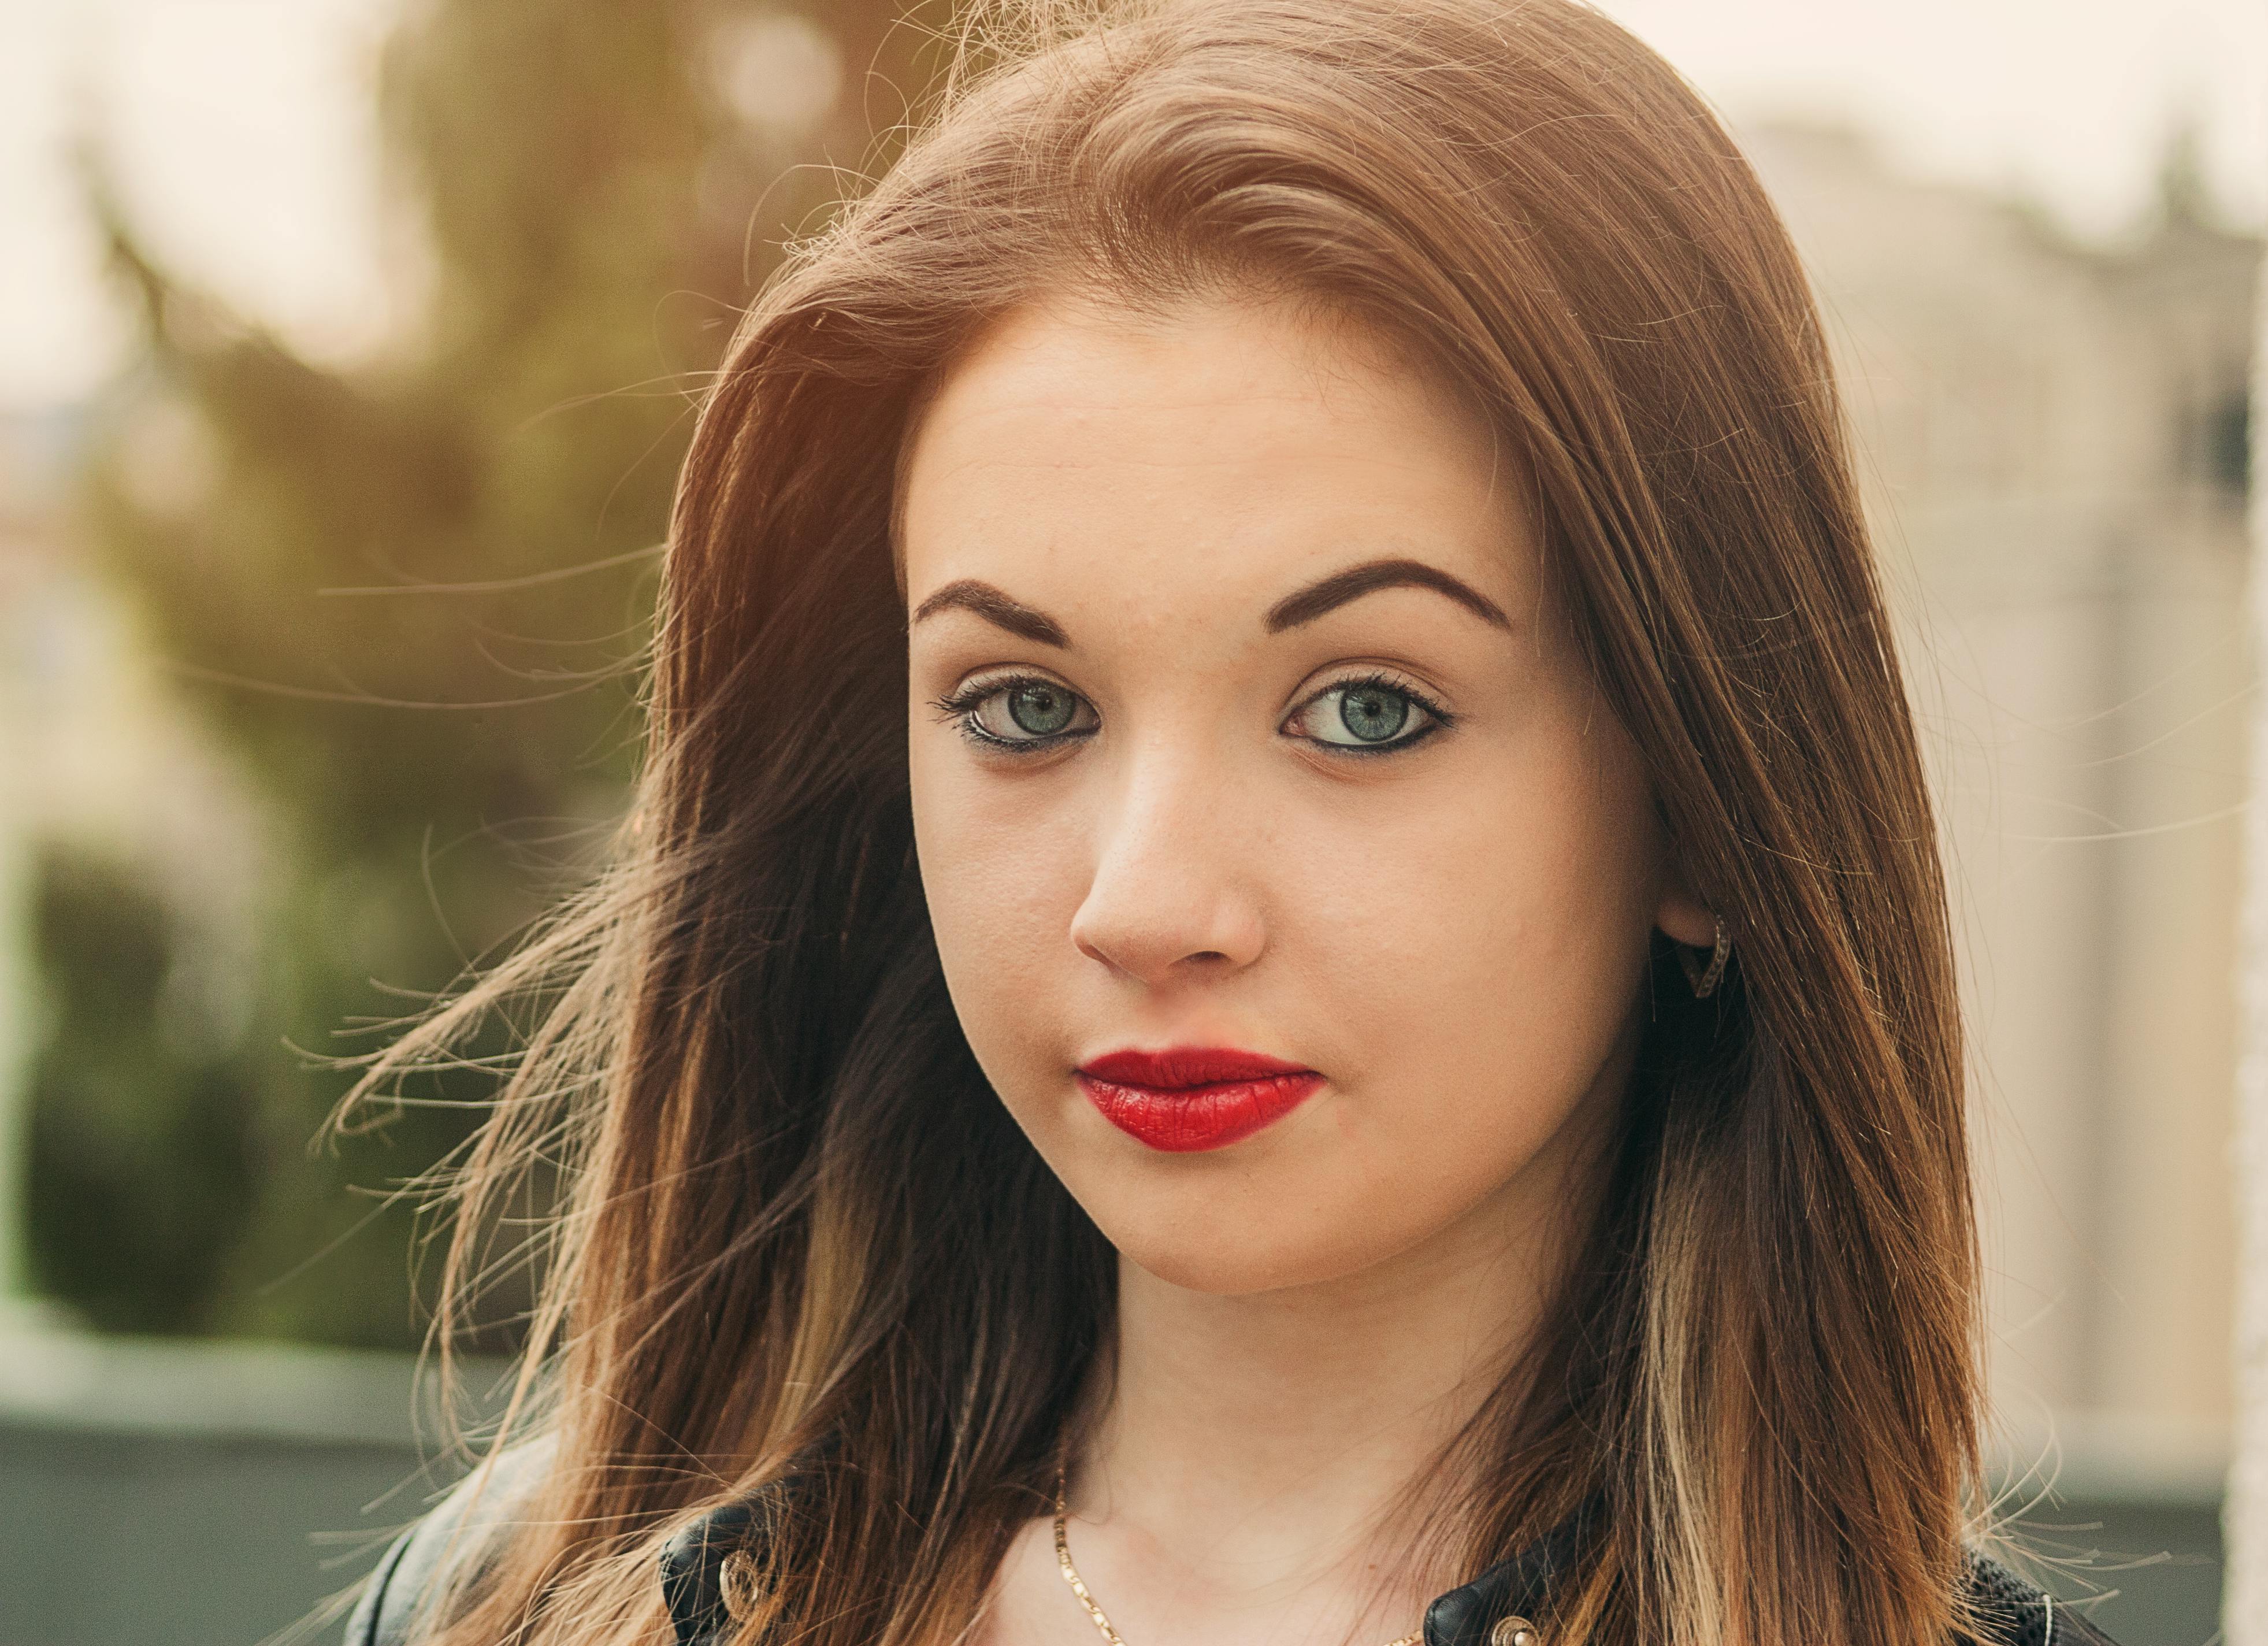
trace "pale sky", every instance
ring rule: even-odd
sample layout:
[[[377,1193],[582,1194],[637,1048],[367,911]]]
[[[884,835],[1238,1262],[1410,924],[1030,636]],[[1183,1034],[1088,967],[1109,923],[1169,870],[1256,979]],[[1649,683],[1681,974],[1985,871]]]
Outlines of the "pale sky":
[[[77,204],[67,159],[76,122],[89,117],[114,156],[136,214],[165,256],[318,356],[348,358],[385,335],[407,296],[389,264],[372,173],[371,54],[401,0],[0,0],[0,408],[51,405],[85,396],[123,359],[129,340],[98,277],[97,249]],[[1790,113],[1847,120],[1874,132],[1903,170],[2032,194],[2086,233],[2111,235],[2144,209],[2168,129],[2184,115],[2202,128],[2212,180],[2242,221],[2268,218],[2268,4],[2252,0],[1606,0],[1605,8],[1657,47],[1735,118]]]

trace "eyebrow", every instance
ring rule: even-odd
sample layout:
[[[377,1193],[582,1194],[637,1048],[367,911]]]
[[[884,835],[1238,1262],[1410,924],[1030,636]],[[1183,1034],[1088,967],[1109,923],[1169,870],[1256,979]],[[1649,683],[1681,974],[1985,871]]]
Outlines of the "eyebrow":
[[[1016,601],[991,584],[971,579],[961,579],[943,586],[924,599],[912,615],[909,628],[941,611],[956,609],[968,610],[1012,634],[1035,642],[1061,648],[1070,647],[1069,635],[1053,617]]]
[[[1508,631],[1513,626],[1500,606],[1459,579],[1425,563],[1408,558],[1382,558],[1359,564],[1324,578],[1282,599],[1270,608],[1264,621],[1267,632],[1273,634],[1314,621],[1329,612],[1371,593],[1398,587],[1429,588],[1451,599],[1493,625]]]
[[[1368,594],[1399,587],[1424,587],[1445,595],[1493,625],[1509,631],[1513,625],[1498,604],[1451,574],[1420,561],[1406,558],[1381,558],[1341,570],[1287,595],[1270,607],[1263,622],[1270,635],[1307,624]],[[942,587],[924,599],[910,617],[909,628],[945,609],[965,609],[1020,638],[1059,648],[1069,648],[1071,639],[1063,626],[1046,614],[1015,600],[994,586],[974,579],[961,579]]]

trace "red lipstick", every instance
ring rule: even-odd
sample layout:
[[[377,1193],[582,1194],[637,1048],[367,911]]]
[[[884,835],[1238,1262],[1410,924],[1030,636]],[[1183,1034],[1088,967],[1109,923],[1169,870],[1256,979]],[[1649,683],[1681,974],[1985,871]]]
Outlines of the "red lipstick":
[[[1256,1133],[1295,1108],[1323,1083],[1323,1075],[1300,1066],[1233,1048],[1178,1047],[1155,1051],[1121,1050],[1096,1058],[1075,1071],[1079,1085],[1105,1118],[1138,1140],[1161,1151],[1189,1152],[1222,1148]]]

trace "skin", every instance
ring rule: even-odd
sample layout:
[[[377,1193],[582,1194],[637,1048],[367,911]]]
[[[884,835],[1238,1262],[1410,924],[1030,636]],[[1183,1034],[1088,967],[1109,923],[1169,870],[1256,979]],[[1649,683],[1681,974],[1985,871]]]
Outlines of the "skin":
[[[1547,590],[1518,472],[1479,419],[1377,337],[1307,306],[1203,299],[1141,320],[1096,299],[1015,312],[958,360],[913,431],[902,483],[901,550],[909,602],[910,772],[917,853],[949,989],[970,1045],[1004,1103],[1121,1254],[1117,1375],[1071,1477],[1071,1548],[1088,1586],[1130,1646],[1373,1645],[1414,1631],[1426,1599],[1472,1575],[1399,1561],[1386,1508],[1526,1345],[1590,1195],[1636,1042],[1649,928],[1705,945],[1713,919],[1675,880],[1638,753],[1604,705]],[[1072,1079],[1075,1067],[1109,1050],[1176,1044],[1239,1046],[1308,1066],[1328,1078],[1305,1105],[1251,1137],[1210,1153],[1156,1152],[1108,1124]],[[1049,1517],[1027,1523],[998,1570],[978,1646],[1060,1646],[1100,1639],[1057,1570]],[[1081,735],[1026,753],[975,743],[940,701],[1012,675],[1052,683]],[[1495,616],[1434,586],[1388,585],[1270,632],[1270,612],[1321,579],[1378,560],[1409,561],[1455,579]],[[1437,726],[1412,698],[1388,752],[1355,752],[1334,686],[1377,675],[1440,707]],[[1030,737],[998,693],[965,713],[997,735]]]

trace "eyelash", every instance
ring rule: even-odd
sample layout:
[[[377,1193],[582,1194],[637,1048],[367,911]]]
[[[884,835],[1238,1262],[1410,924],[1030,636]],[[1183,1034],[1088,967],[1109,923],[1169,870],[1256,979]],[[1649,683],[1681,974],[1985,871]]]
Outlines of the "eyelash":
[[[1367,759],[1398,753],[1431,740],[1434,734],[1453,726],[1458,718],[1426,693],[1397,675],[1375,671],[1334,679],[1302,701],[1292,712],[1294,717],[1334,691],[1347,691],[1372,688],[1383,690],[1408,700],[1425,713],[1427,722],[1410,735],[1388,742],[1369,745],[1326,743],[1315,739],[1318,747],[1336,755]]]
[[[946,697],[934,700],[931,705],[944,718],[953,720],[961,735],[979,747],[1020,757],[1050,749],[1063,742],[1090,735],[1089,732],[1061,733],[1035,738],[1004,739],[982,731],[976,724],[973,712],[986,701],[1005,691],[1029,685],[1042,685],[1068,691],[1058,681],[1035,675],[1013,675],[983,678]]]
[[[1307,739],[1331,754],[1365,759],[1402,752],[1430,739],[1456,723],[1456,716],[1398,675],[1373,671],[1332,680],[1297,705],[1285,718],[1287,724],[1331,692],[1375,688],[1405,698],[1426,714],[1427,723],[1410,735],[1388,742],[1371,745],[1328,743],[1317,739]],[[1049,677],[1028,674],[981,679],[930,705],[942,718],[953,720],[961,735],[980,747],[1020,757],[1050,750],[1064,742],[1092,735],[1092,730],[1022,739],[1003,739],[980,730],[974,720],[974,710],[1002,692],[1034,683],[1069,690]]]

